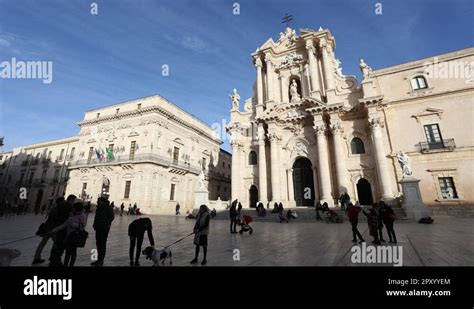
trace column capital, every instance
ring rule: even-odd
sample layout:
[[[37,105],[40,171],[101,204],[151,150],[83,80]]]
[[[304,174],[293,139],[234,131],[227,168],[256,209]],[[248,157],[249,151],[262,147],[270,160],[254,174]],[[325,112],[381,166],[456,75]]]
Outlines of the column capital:
[[[375,117],[370,119],[369,118],[368,125],[370,130],[373,131],[377,129],[380,129],[384,127],[384,123],[382,118],[380,117]]]
[[[257,68],[261,68],[263,64],[261,59],[260,58],[256,58],[255,61],[255,65]]]
[[[315,50],[314,47],[313,42],[311,40],[307,40],[309,41],[306,41],[305,45],[306,49],[310,52],[313,52],[313,54]]]
[[[266,54],[265,55],[264,61],[267,63],[271,63],[272,58],[270,54],[268,53]]]
[[[338,134],[342,134],[344,131],[343,127],[340,121],[336,121],[333,123],[331,123],[330,128],[332,134],[334,135]]]
[[[277,141],[281,139],[280,136],[275,133],[269,133],[267,134],[269,141],[270,139],[271,144],[272,143],[275,141]]]
[[[322,123],[324,124],[314,125],[313,128],[315,132],[318,136],[321,136],[326,134],[327,128],[326,124]]]

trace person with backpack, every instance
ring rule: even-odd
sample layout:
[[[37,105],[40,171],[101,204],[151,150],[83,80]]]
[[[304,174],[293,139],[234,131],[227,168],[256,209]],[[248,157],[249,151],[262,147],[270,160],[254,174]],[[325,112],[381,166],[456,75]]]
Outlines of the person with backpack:
[[[64,243],[65,251],[64,266],[73,267],[76,259],[77,253],[77,249],[80,244],[79,242],[84,241],[78,239],[76,232],[84,229],[87,223],[87,216],[84,210],[84,206],[82,202],[77,202],[73,204],[73,211],[70,217],[63,224],[58,226],[53,229],[50,233],[56,233],[60,231],[66,230],[66,235]]]
[[[96,233],[96,243],[98,254],[98,260],[91,263],[92,266],[102,266],[105,258],[106,252],[106,245],[109,232],[111,224],[114,219],[114,212],[108,200],[104,197],[100,197],[97,201],[97,207],[94,220],[93,227]]]

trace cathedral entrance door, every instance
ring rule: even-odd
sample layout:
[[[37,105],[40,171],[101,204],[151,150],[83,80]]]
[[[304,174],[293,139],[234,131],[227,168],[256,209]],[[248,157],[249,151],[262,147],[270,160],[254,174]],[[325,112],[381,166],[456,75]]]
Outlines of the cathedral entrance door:
[[[312,165],[310,160],[306,158],[299,158],[294,162],[293,167],[293,183],[294,195],[296,203],[296,206],[314,206],[314,200],[315,196],[313,178],[313,174]]]
[[[104,197],[108,199],[110,194],[109,192],[110,188],[110,180],[106,178],[103,180],[101,191],[101,197]]]
[[[249,207],[252,208],[256,208],[256,204],[258,201],[258,190],[256,186],[254,185],[252,185],[249,190]]]
[[[362,178],[358,181],[357,186],[357,193],[360,205],[372,205],[373,203],[372,192],[370,183],[366,180],[366,179]]]

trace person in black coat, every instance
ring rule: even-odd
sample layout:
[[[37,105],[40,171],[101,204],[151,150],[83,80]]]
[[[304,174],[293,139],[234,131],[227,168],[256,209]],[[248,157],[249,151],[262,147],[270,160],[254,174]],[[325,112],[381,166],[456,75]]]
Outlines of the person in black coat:
[[[63,223],[67,221],[72,211],[72,206],[77,197],[71,194],[67,197],[66,201],[62,200],[55,208],[50,215],[52,220],[50,228],[52,229],[63,224]],[[50,259],[50,266],[62,266],[62,256],[65,250],[66,229],[58,232],[53,235],[53,245],[51,250]]]
[[[237,199],[233,201],[229,210],[230,224],[230,230],[231,234],[237,233],[236,229],[237,219],[237,211],[236,207],[238,202]]]
[[[100,197],[97,201],[97,207],[94,220],[93,227],[96,233],[96,243],[98,254],[98,260],[90,264],[96,266],[102,266],[105,258],[106,252],[106,246],[108,235],[112,221],[114,220],[114,212],[108,200],[104,197]]]
[[[130,258],[130,266],[139,266],[139,259],[145,232],[147,232],[150,244],[153,248],[155,244],[152,231],[152,221],[148,218],[139,218],[130,223],[128,230],[128,234],[130,238],[129,256]],[[134,254],[135,244],[136,248],[135,263],[134,260]]]

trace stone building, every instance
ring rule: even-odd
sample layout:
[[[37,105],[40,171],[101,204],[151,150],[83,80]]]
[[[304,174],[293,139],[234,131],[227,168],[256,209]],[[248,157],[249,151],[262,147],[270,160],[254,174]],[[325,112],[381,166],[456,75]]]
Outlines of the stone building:
[[[336,40],[328,29],[300,29],[300,34],[288,27],[275,43],[271,37],[251,55],[256,68],[256,82],[253,96],[240,107],[240,97],[235,89],[232,98],[231,120],[227,128],[231,137],[232,155],[232,199],[239,198],[244,205],[253,207],[258,200],[265,202],[282,202],[286,206],[312,206],[320,200],[334,206],[342,192],[348,192],[352,201],[357,200],[366,205],[381,199],[393,204],[400,201],[402,171],[396,155],[401,150],[410,158],[413,175],[419,179],[423,201],[426,205],[443,207],[473,204],[473,123],[473,75],[474,47],[373,71],[362,58],[359,63],[364,80],[359,84],[355,77],[343,75],[340,62],[335,56]]]
[[[220,148],[221,142],[214,131],[200,120],[160,96],[156,95],[110,106],[86,112],[83,121],[79,122],[80,131],[77,137],[18,148],[12,152],[0,154],[4,157],[0,163],[0,180],[3,185],[3,195],[10,199],[10,203],[15,203],[19,187],[38,188],[44,192],[29,190],[29,203],[51,203],[52,197],[73,194],[94,204],[98,196],[106,196],[118,206],[122,203],[127,207],[136,203],[143,213],[172,214],[178,202],[183,213],[196,207],[194,193],[197,187],[198,175],[204,172],[210,200],[228,200],[230,196],[230,169],[231,155]],[[53,191],[56,177],[60,183]]]

